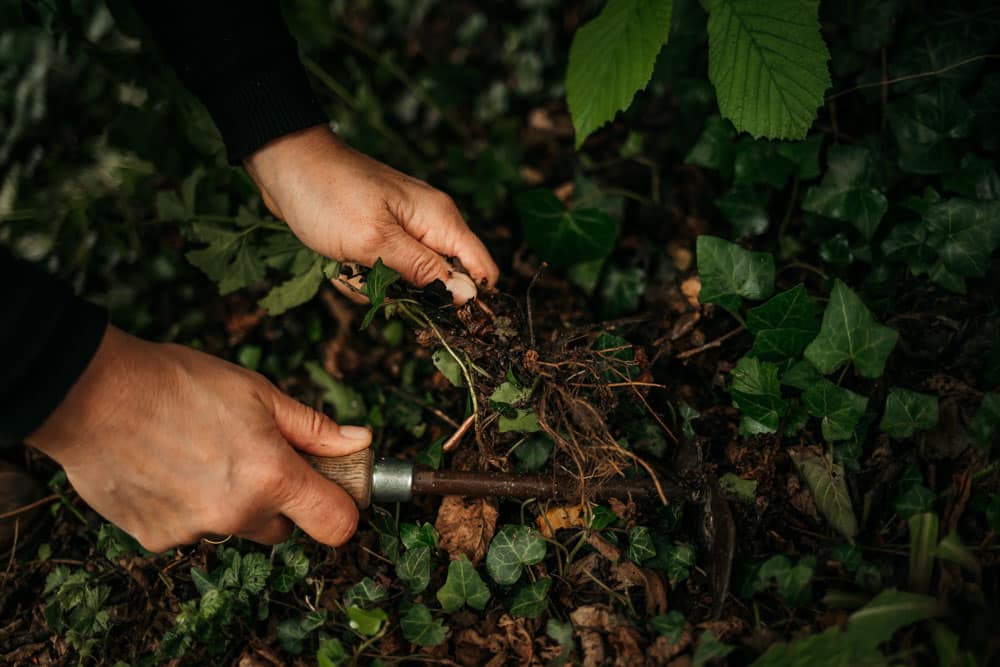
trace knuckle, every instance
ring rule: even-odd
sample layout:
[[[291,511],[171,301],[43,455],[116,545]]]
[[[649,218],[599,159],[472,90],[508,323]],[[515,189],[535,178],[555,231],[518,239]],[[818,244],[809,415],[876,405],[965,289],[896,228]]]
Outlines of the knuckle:
[[[418,286],[423,286],[433,281],[439,277],[439,259],[431,253],[425,253],[414,258],[411,264],[414,279]]]

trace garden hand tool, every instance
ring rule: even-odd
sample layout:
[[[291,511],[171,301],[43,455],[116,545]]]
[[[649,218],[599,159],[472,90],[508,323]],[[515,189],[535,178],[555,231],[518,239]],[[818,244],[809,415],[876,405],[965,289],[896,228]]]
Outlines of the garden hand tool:
[[[340,457],[322,457],[303,455],[313,468],[348,492],[362,510],[374,502],[407,502],[415,495],[455,495],[469,497],[490,497],[551,499],[567,501],[580,500],[579,480],[568,476],[487,472],[429,470],[416,467],[412,462],[390,459],[376,460],[371,448]],[[588,497],[594,500],[614,498],[642,500],[657,497],[656,487],[649,481],[614,479],[594,486]],[[686,495],[679,487],[663,482],[661,486],[667,499]]]

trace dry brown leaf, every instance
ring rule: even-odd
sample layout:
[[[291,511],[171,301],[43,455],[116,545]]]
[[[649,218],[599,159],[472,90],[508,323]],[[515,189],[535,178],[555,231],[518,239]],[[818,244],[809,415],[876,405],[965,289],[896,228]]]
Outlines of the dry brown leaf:
[[[677,643],[671,643],[665,636],[659,636],[647,649],[647,664],[663,665],[685,651],[691,646],[693,638],[692,632],[690,624],[685,624]]]
[[[498,514],[496,502],[488,499],[467,499],[457,496],[445,496],[441,504],[435,526],[441,537],[441,546],[454,560],[464,553],[475,564],[479,563],[485,556],[495,531]]]
[[[680,242],[676,241],[672,241],[667,244],[667,251],[673,261],[675,267],[681,272],[685,272],[689,270],[693,262],[693,255],[690,249]]]
[[[536,519],[539,530],[544,536],[551,539],[558,530],[570,528],[582,528],[586,526],[586,513],[582,504],[571,506],[560,506],[551,508]]]
[[[622,625],[608,634],[608,642],[616,649],[616,655],[614,663],[617,667],[630,667],[644,663],[643,650],[639,647],[640,634],[636,628]]]

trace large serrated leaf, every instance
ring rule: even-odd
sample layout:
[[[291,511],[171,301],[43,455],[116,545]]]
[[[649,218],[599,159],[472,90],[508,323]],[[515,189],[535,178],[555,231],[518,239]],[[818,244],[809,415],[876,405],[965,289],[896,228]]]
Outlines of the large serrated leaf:
[[[853,363],[858,373],[863,377],[876,378],[882,375],[886,361],[898,338],[898,332],[877,322],[858,295],[840,280],[836,280],[822,321],[819,336],[805,348],[805,357],[824,374],[828,374],[848,363]]]
[[[833,463],[825,456],[818,456],[807,451],[798,450],[790,452],[791,458],[812,492],[817,507],[835,529],[851,541],[858,532],[857,521],[846,485],[843,467]]]
[[[289,309],[309,301],[317,292],[323,280],[323,257],[314,254],[314,259],[308,270],[271,289],[268,293],[259,303],[272,316],[281,314]]]
[[[566,83],[567,101],[576,133],[575,145],[578,149],[590,134],[629,106],[636,92],[645,87],[651,77],[658,53],[669,37],[673,0],[610,0],[599,15],[576,32],[570,49]]]
[[[827,66],[829,53],[820,33],[817,1],[803,0],[706,0],[704,4],[709,12],[708,28],[709,42],[709,76],[716,90],[720,110],[737,128],[754,136],[784,139],[801,139],[805,137],[831,81]]]

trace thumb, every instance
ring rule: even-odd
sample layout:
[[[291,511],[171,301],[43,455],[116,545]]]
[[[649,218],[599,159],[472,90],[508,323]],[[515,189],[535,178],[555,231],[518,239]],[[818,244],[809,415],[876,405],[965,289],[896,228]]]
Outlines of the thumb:
[[[277,427],[282,436],[297,449],[305,453],[320,456],[343,456],[366,448],[371,444],[372,435],[370,430],[361,426],[339,425],[324,414],[276,390],[274,390],[272,410]]]
[[[388,235],[379,253],[385,263],[400,273],[404,280],[421,288],[436,280],[441,280],[452,295],[456,304],[461,305],[478,295],[475,284],[468,276],[454,270],[442,256],[416,239],[401,227],[394,226]]]
[[[289,452],[285,476],[291,483],[288,488],[294,489],[294,494],[284,500],[279,511],[319,543],[337,547],[345,543],[356,532],[359,516],[359,512],[355,502],[347,492],[312,469],[304,459]]]

